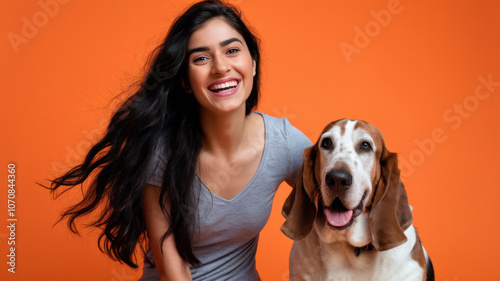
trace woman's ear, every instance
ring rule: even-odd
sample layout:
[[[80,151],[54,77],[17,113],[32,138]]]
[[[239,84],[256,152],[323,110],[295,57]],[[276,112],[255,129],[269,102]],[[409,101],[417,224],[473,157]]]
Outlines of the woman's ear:
[[[255,59],[253,59],[252,62],[253,74],[253,78],[256,74],[256,69],[257,65],[255,64],[257,64]]]

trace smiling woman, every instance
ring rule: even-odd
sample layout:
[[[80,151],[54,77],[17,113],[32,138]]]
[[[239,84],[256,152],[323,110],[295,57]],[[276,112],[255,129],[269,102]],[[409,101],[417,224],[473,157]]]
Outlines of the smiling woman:
[[[285,119],[280,119],[252,111],[257,105],[260,81],[260,58],[258,40],[242,21],[238,10],[219,1],[203,1],[193,5],[173,23],[165,40],[152,55],[150,70],[137,92],[127,99],[112,117],[105,136],[87,152],[84,162],[53,181],[50,189],[58,196],[77,185],[90,181],[82,201],[66,210],[63,215],[72,231],[77,232],[75,219],[98,212],[93,226],[104,228],[100,237],[100,246],[109,256],[137,268],[136,248],[140,247],[147,256],[142,280],[261,280],[256,269],[255,257],[259,234],[269,218],[272,202],[278,186],[284,181],[293,182],[302,161],[302,150],[312,142]]]

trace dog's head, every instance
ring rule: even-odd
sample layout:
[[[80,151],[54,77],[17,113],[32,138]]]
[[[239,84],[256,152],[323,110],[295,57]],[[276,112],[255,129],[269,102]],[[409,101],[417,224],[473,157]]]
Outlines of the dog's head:
[[[283,205],[283,214],[286,220],[281,229],[285,235],[294,240],[300,240],[309,234],[313,227],[321,240],[326,243],[345,241],[356,247],[360,247],[371,243],[380,252],[397,246],[407,241],[404,232],[412,223],[412,216],[406,193],[400,178],[396,154],[388,151],[382,136],[378,129],[365,121],[342,119],[331,123],[326,126],[317,142],[312,146],[304,150],[302,166],[297,177],[295,186]]]

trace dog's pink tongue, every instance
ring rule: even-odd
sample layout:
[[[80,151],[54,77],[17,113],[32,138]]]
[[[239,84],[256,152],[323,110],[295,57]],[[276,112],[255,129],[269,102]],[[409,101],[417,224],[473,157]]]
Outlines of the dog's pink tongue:
[[[339,227],[346,226],[344,225],[348,224],[352,217],[353,211],[351,210],[337,210],[325,209],[324,213],[325,213],[326,216],[328,221],[332,226]]]

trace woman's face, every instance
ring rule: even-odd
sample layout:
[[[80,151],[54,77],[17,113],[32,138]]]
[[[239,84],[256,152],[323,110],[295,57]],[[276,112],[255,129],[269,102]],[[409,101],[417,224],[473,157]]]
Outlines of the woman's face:
[[[202,27],[192,33],[188,41],[187,49],[188,55],[188,85],[184,84],[195,96],[201,106],[200,110],[206,110],[216,113],[225,113],[234,111],[242,108],[245,112],[245,102],[249,96],[252,89],[256,67],[255,62],[252,58],[244,39],[240,34],[221,18],[213,18],[205,23]]]

